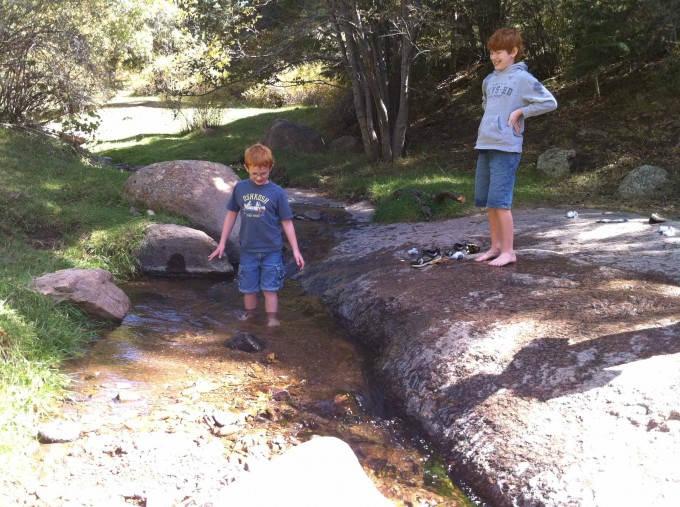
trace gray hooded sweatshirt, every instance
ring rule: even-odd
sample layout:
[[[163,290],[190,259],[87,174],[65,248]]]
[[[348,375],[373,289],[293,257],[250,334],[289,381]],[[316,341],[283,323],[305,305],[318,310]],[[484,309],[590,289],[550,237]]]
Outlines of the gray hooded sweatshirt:
[[[534,76],[529,73],[526,63],[518,62],[501,71],[495,71],[485,78],[482,85],[482,105],[484,109],[484,114],[479,127],[475,149],[489,149],[517,153],[522,153],[524,119],[549,112],[557,108],[557,103],[554,97]],[[507,124],[509,115],[518,108],[522,108],[523,116],[520,120],[520,134],[516,134],[513,128]]]

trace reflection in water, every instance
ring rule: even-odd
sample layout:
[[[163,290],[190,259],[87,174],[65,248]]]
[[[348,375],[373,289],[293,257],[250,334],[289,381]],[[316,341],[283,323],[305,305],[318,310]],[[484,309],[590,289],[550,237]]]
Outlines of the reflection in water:
[[[381,417],[379,391],[369,385],[365,375],[368,355],[358,345],[347,340],[328,314],[319,298],[306,295],[294,282],[288,281],[279,295],[279,314],[282,324],[279,328],[267,328],[262,300],[259,317],[245,323],[236,318],[243,304],[235,281],[164,279],[142,279],[123,286],[134,306],[122,324],[93,345],[89,353],[71,363],[70,370],[74,380],[74,390],[83,401],[81,420],[93,419],[93,424],[101,424],[102,417],[109,425],[139,423],[141,417],[171,410],[181,393],[200,403],[212,403],[215,407],[228,402],[237,407],[242,397],[244,407],[272,389],[284,389],[291,394],[287,404],[294,409],[286,417],[286,428],[294,428],[297,436],[303,440],[312,434],[335,435],[349,443],[363,464],[371,468],[378,479],[394,485],[426,487],[438,496],[444,489],[449,500],[438,505],[463,505],[466,501],[459,492],[453,491],[445,475],[433,481],[427,464],[432,462],[433,452],[398,419]],[[252,333],[266,343],[266,348],[257,354],[227,349],[224,341],[240,332]],[[119,396],[128,397],[124,404],[115,400]],[[202,383],[211,387],[201,390],[198,386]]]

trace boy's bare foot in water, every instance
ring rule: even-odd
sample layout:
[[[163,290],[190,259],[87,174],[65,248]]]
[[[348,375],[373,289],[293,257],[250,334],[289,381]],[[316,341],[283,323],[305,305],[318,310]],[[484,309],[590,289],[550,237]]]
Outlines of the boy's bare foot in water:
[[[276,313],[267,313],[267,323],[268,327],[276,327],[280,325],[280,321],[278,320],[277,315]]]
[[[255,318],[257,313],[257,310],[242,310],[238,315],[238,320],[242,321],[246,321],[251,320]]]
[[[516,255],[513,253],[503,253],[487,264],[494,266],[504,266],[516,262]]]
[[[497,258],[500,254],[500,250],[489,249],[489,250],[484,253],[478,257],[474,259],[476,263],[477,262],[480,262]]]

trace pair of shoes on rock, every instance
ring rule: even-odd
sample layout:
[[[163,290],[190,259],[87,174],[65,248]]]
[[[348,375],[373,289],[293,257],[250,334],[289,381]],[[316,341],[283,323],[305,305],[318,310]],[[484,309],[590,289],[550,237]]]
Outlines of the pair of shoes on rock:
[[[437,249],[424,249],[422,256],[416,259],[411,262],[411,266],[415,268],[419,268],[434,264],[442,261],[443,260],[440,249],[436,248]]]

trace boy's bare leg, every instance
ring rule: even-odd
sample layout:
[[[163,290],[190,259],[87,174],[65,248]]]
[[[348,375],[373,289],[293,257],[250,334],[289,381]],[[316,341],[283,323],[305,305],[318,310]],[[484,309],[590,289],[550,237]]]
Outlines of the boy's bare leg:
[[[245,313],[241,316],[240,320],[250,320],[256,316],[257,300],[257,293],[245,293],[244,296],[244,303]]]
[[[516,262],[516,256],[514,250],[514,223],[511,211],[510,209],[497,209],[495,210],[498,222],[501,245],[500,255],[490,262],[488,264],[492,266],[504,266]]]
[[[488,215],[490,228],[491,246],[486,252],[474,259],[476,262],[480,262],[488,260],[494,259],[501,254],[501,234],[499,217],[497,213],[498,209],[490,208],[488,211]]]
[[[277,292],[273,292],[263,291],[265,302],[265,308],[267,319],[267,325],[270,327],[274,327],[280,325],[277,314],[278,310],[278,301]]]

